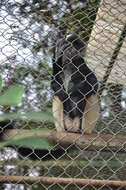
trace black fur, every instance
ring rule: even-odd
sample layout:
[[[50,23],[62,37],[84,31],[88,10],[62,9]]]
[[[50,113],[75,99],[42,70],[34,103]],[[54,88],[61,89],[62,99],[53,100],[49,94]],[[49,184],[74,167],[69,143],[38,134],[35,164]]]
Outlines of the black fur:
[[[90,70],[85,62],[84,58],[85,52],[85,45],[83,41],[74,34],[73,34],[68,37],[69,38],[63,37],[57,40],[56,47],[54,52],[53,65],[53,75],[51,83],[51,86],[54,92],[54,95],[59,97],[59,99],[63,102],[64,110],[64,114],[69,116],[70,118],[74,119],[75,117],[79,117],[80,121],[80,131],[81,129],[81,122],[83,114],[85,109],[86,103],[86,99],[97,92],[98,88],[98,82],[96,77],[94,73]]]

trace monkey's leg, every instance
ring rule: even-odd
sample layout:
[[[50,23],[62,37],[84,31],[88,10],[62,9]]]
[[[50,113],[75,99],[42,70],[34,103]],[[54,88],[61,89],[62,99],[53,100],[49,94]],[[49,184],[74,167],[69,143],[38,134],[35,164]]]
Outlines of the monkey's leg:
[[[58,132],[64,131],[64,115],[63,104],[59,98],[58,96],[54,96],[53,101],[52,109],[53,113],[53,115],[55,122],[54,120],[56,129]]]
[[[84,130],[85,133],[90,134],[96,125],[96,123],[99,117],[99,113],[100,109],[99,103],[97,95],[93,95],[87,99],[85,110],[83,116],[82,122],[82,126]]]

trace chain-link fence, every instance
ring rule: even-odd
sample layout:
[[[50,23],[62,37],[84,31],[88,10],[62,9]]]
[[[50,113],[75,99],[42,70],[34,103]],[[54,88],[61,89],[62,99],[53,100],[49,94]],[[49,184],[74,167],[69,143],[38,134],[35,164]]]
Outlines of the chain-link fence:
[[[126,125],[126,90],[125,86],[126,78],[126,68],[125,64],[126,52],[126,4],[125,0],[63,0],[1,0],[0,5],[0,99],[0,189],[7,190],[25,190],[38,189],[58,190],[62,189],[69,190],[88,190],[95,189],[104,190],[113,189],[124,190],[126,187]]]

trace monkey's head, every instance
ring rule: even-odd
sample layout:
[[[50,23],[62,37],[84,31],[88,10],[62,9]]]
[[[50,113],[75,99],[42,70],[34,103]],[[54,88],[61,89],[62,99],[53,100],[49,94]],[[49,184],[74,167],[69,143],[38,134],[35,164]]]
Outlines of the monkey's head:
[[[78,68],[84,63],[84,59],[86,48],[86,46],[82,40],[75,34],[70,35],[68,36],[61,34],[60,33],[57,37],[56,47],[55,52],[55,59],[56,63],[62,67],[62,77],[64,82],[64,86],[67,92],[69,88],[71,92],[71,90],[73,86],[71,79],[71,78],[74,74],[74,78],[78,76],[77,72],[79,72]]]
[[[62,59],[62,63],[65,64],[71,63],[72,59],[74,59],[75,56],[78,57],[84,58],[86,49],[86,46],[82,40],[75,34],[69,35],[68,37],[65,35],[61,35],[61,34],[57,36],[57,39],[55,52],[56,60],[63,58]]]

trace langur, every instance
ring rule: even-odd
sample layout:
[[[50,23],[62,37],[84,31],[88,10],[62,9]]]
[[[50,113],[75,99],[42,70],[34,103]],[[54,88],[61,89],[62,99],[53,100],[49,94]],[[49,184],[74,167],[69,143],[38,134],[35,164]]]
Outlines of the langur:
[[[82,40],[76,35],[72,34],[67,37],[64,35],[58,35],[54,52],[53,61],[53,71],[52,76],[51,87],[54,92],[53,103],[53,114],[55,122],[55,126],[57,131],[63,131],[83,133],[91,133],[94,128],[99,117],[99,103],[97,94],[98,88],[98,82],[94,72],[90,70],[86,63],[84,59],[86,50],[86,46]]]

